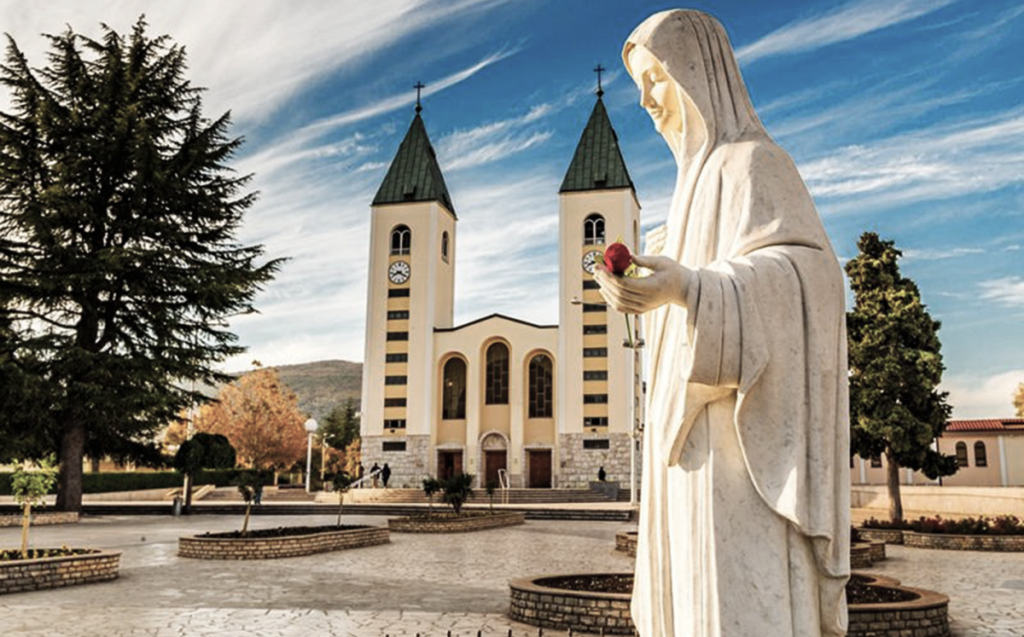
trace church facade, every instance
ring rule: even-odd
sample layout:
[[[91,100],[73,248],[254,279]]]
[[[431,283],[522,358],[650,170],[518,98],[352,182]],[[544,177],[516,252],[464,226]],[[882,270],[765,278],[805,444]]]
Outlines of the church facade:
[[[542,326],[495,313],[460,325],[453,324],[455,266],[458,254],[458,217],[417,105],[415,116],[372,203],[361,427],[363,466],[388,464],[392,471],[390,486],[419,488],[422,478],[472,473],[477,487],[505,478],[513,488],[585,487],[603,467],[607,477],[628,489],[643,413],[639,350],[627,346],[624,317],[605,308],[592,275],[594,261],[601,259],[605,245],[620,237],[634,252],[639,243],[639,204],[600,92],[557,196],[559,201],[559,324]]]

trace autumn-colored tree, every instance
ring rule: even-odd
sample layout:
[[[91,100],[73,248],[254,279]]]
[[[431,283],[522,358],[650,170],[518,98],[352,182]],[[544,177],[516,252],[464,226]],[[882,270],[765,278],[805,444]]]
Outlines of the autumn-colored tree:
[[[179,446],[187,440],[187,419],[187,412],[184,412],[183,419],[172,422],[165,430],[163,434],[163,445],[165,453],[169,452],[176,451]]]
[[[1013,402],[1015,409],[1015,414],[1017,418],[1024,418],[1024,381],[1018,385],[1014,394]]]
[[[274,368],[258,368],[222,388],[215,402],[203,406],[196,417],[195,430],[225,435],[236,450],[240,464],[257,469],[282,469],[290,466],[305,456],[307,435],[303,426],[306,416],[299,410],[296,396],[281,380]]]

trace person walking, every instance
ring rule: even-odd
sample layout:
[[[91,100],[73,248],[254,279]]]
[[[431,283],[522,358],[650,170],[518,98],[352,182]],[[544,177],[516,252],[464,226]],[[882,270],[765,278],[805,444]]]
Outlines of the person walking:
[[[391,470],[388,464],[386,462],[381,471],[381,476],[384,488],[387,489],[389,479],[391,475]]]
[[[378,488],[378,481],[380,468],[378,464],[375,462],[370,470],[372,477],[372,485],[374,489]]]

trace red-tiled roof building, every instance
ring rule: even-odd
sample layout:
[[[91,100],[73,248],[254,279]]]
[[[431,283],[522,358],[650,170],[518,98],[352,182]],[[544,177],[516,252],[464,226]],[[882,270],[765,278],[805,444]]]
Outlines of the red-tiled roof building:
[[[956,474],[942,479],[942,484],[949,486],[1024,486],[1024,418],[956,419],[949,422],[943,435],[936,442],[941,453],[957,456],[960,468]],[[864,459],[855,456],[851,465],[851,480],[854,485],[877,485],[886,483],[886,458]],[[901,469],[901,483],[919,485],[937,484],[919,472]]]

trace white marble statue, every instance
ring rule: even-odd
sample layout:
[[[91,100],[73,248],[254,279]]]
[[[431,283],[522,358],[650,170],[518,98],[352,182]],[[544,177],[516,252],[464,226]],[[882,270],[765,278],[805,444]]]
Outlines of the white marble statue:
[[[599,267],[597,275],[605,300],[618,311],[648,315],[649,389],[638,550],[632,615],[642,637],[804,637],[845,635],[847,622],[844,586],[849,574],[849,439],[844,294],[840,267],[806,188],[790,157],[771,139],[756,116],[723,27],[713,18],[698,11],[659,12],[642,23],[624,45],[623,60],[641,92],[641,103],[676,156],[678,175],[666,229],[637,263],[652,272],[646,279],[618,278]]]

